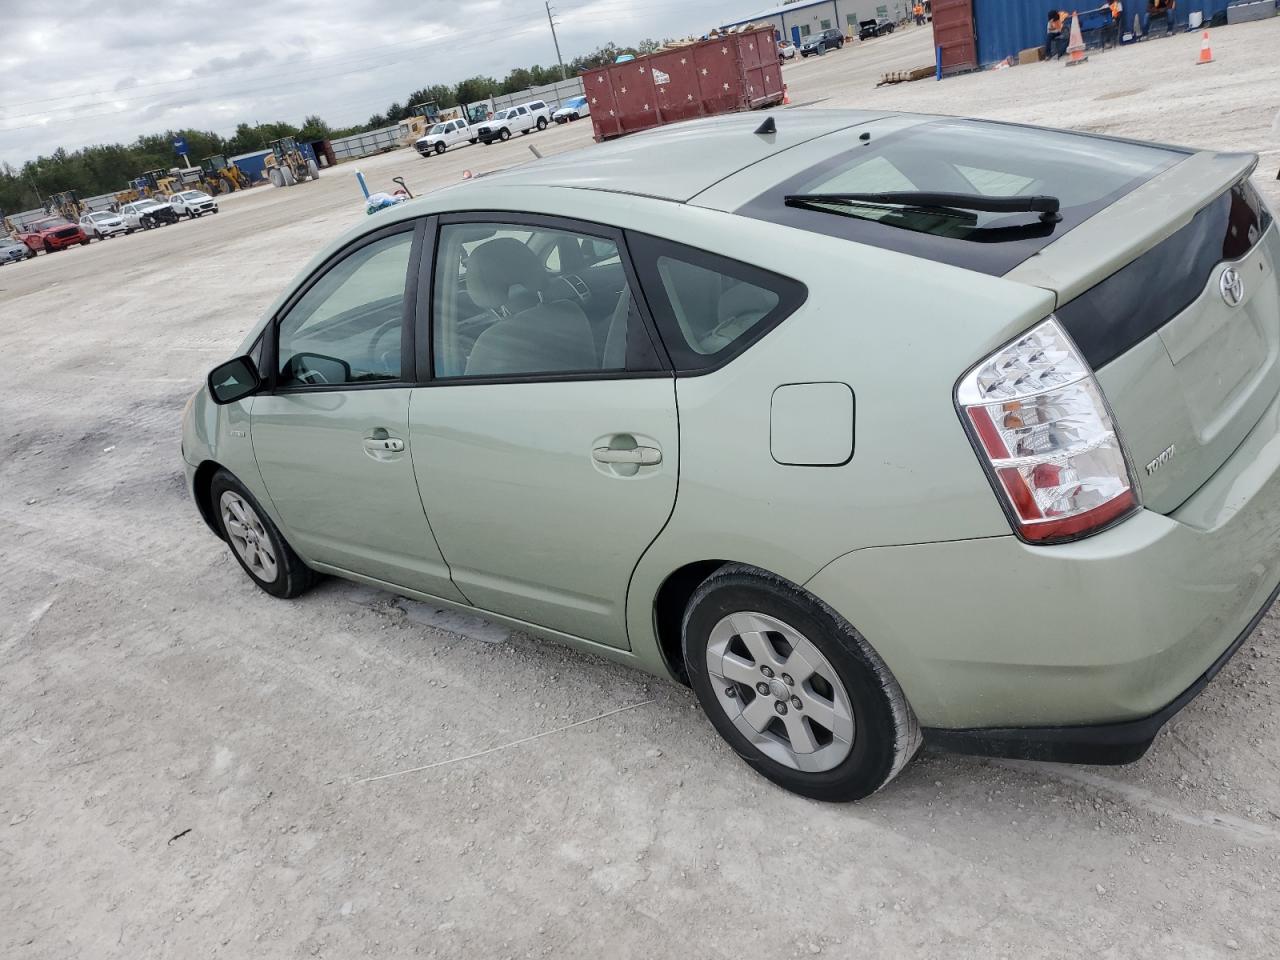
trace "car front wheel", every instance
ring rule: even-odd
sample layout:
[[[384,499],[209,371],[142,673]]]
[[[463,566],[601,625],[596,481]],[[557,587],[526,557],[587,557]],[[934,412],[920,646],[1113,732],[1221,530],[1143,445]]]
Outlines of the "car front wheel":
[[[290,599],[300,595],[312,587],[318,576],[305,565],[288,544],[256,500],[234,475],[225,470],[219,470],[213,477],[210,488],[212,500],[223,536],[240,566],[261,589],[276,597]]]
[[[499,138],[500,140],[505,142],[511,138],[511,132],[508,128],[504,128],[500,131]]]
[[[734,564],[721,568],[697,588],[686,609],[682,632],[685,661],[692,687],[711,723],[741,758],[763,776],[799,795],[826,801],[851,801],[866,797],[892,780],[914,756],[922,743],[918,723],[901,690],[885,664],[856,629],[823,602],[790,582],[755,568]]]

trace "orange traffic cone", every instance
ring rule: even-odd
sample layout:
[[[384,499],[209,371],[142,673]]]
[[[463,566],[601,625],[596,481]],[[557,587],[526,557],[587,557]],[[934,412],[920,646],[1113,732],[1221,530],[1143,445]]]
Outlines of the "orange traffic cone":
[[[1069,38],[1069,45],[1067,49],[1070,56],[1066,65],[1070,66],[1085,62],[1089,58],[1084,54],[1085,46],[1079,24],[1078,13],[1072,13],[1072,25]]]
[[[782,105],[790,105],[791,103],[788,90],[787,85],[784,84],[783,96]]]
[[[1197,65],[1210,63],[1213,62],[1213,58],[1210,44],[1209,31],[1205,30],[1202,36],[1202,44],[1198,58]]]

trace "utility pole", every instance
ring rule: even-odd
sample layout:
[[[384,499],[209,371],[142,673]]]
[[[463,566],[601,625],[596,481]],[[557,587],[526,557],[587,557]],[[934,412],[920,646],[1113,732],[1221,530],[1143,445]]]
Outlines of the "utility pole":
[[[545,5],[558,60],[562,80],[568,79],[567,77],[561,54],[555,29],[556,25],[552,13],[549,0],[545,0]]]

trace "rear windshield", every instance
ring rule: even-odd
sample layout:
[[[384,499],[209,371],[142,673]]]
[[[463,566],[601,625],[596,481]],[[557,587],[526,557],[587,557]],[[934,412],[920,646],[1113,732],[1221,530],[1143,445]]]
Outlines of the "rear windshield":
[[[1186,152],[1170,148],[1098,138],[1080,134],[995,123],[943,119],[874,139],[855,149],[840,153],[769,190],[740,209],[739,213],[996,275],[1005,273],[1100,210],[1185,157]],[[1006,197],[1047,195],[1059,198],[1061,221],[1049,224],[1034,213],[967,212],[962,216],[891,206],[841,207],[830,205],[802,208],[786,206],[784,197],[795,194],[914,192],[920,191]]]

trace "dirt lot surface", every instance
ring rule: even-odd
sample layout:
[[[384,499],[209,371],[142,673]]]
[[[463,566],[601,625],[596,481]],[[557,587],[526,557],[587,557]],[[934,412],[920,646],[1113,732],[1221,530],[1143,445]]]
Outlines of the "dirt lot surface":
[[[1171,723],[1144,761],[1121,769],[1038,765],[924,754],[888,789],[857,806],[826,806],[789,796],[750,773],[716,737],[685,689],[482,625],[437,618],[428,607],[332,580],[299,602],[274,601],[253,588],[186,499],[178,457],[179,417],[187,396],[321,242],[364,216],[348,166],[311,184],[228,197],[220,215],[0,269],[0,957],[55,958],[440,956],[445,957],[1139,957],[1276,956],[1280,933],[1280,622],[1271,614],[1207,692]],[[881,72],[932,62],[928,33],[910,30],[786,68],[793,101],[990,116],[1265,154],[1258,184],[1280,210],[1280,147],[1271,128],[1280,106],[1280,20],[1214,31],[1215,64],[1195,67],[1198,35],[1095,56],[1083,67],[1037,64],[949,80],[873,88]],[[587,123],[488,148],[470,146],[427,161],[401,150],[362,163],[375,188],[401,173],[420,189],[524,158],[590,143]],[[641,706],[491,754],[371,783],[358,780],[476,753],[637,703]],[[1041,624],[1070,642],[1069,610],[1060,624]]]

